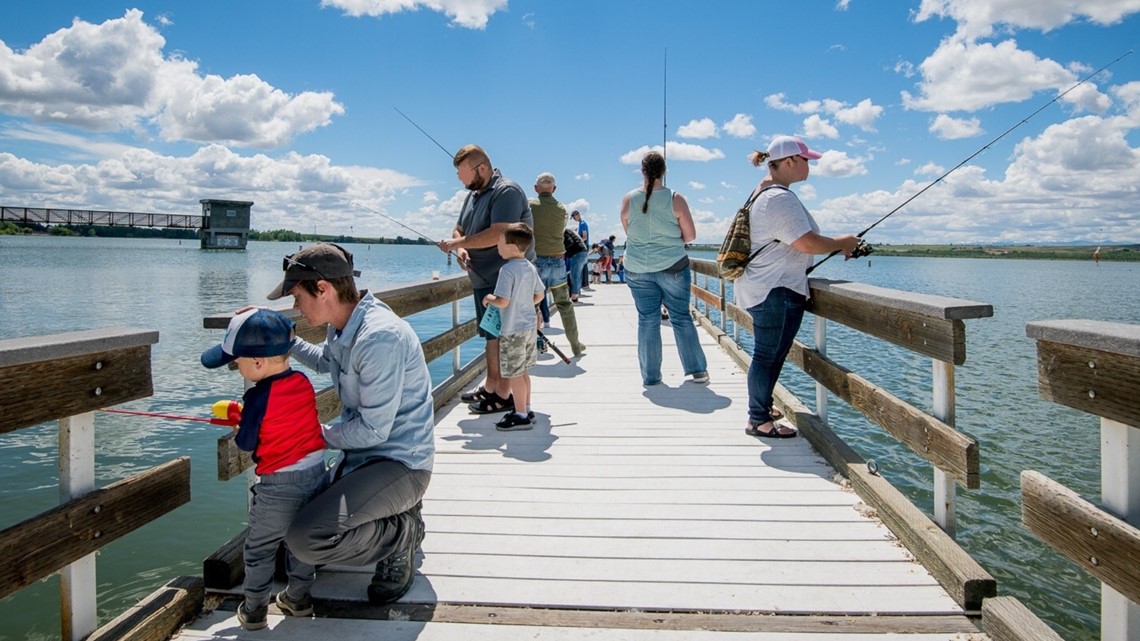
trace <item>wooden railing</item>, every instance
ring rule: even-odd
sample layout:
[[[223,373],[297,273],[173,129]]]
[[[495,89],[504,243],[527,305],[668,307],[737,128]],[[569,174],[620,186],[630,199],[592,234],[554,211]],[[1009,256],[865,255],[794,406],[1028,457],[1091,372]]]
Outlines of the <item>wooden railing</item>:
[[[190,501],[190,460],[185,456],[101,488],[95,488],[95,410],[152,395],[151,345],[158,342],[158,332],[115,328],[0,341],[0,389],[3,396],[0,435],[48,421],[59,420],[59,477],[60,505],[0,531],[0,549],[5,557],[0,568],[0,599],[58,571],[61,576],[61,627],[63,640],[104,638],[97,627],[95,553],[111,542]],[[174,619],[174,625],[200,608],[203,594],[201,580],[179,578],[166,587],[174,592],[165,615]],[[115,627],[114,620],[104,630]]]
[[[775,401],[814,447],[851,482],[853,487],[961,606],[968,610],[980,610],[983,599],[996,594],[996,581],[953,541],[955,483],[971,489],[979,486],[979,461],[977,440],[954,429],[954,367],[965,362],[965,320],[989,317],[993,315],[992,305],[837,281],[810,279],[809,311],[815,315],[815,347],[795,341],[788,359],[818,382],[814,412],[778,384]],[[927,414],[825,356],[828,319],[931,358],[934,414]],[[935,514],[931,518],[919,510],[827,426],[827,392],[832,392],[934,467]],[[695,308],[702,323],[746,371],[752,358],[740,348],[740,330],[752,331],[751,314],[727,300],[727,284],[719,277],[715,261],[693,260]]]
[[[472,299],[471,279],[464,273],[447,277],[380,290],[372,290],[373,295],[392,308],[397,315],[404,317],[447,304],[451,304],[451,328],[422,342],[425,359],[429,363],[451,352],[452,356],[451,376],[433,388],[434,407],[438,410],[483,372],[485,358],[482,351],[466,364],[461,363],[460,346],[477,335],[477,323],[473,318],[460,323],[460,303]],[[243,531],[225,544],[205,561],[203,572],[206,586],[212,588],[228,588],[240,582],[244,574],[241,553],[247,531]],[[253,463],[249,453],[237,449],[233,434],[229,433],[218,440],[218,479],[224,481],[231,479],[252,467]],[[313,343],[324,342],[327,332],[327,325],[312,326],[294,309],[279,309],[282,313],[295,321],[298,335]],[[341,414],[341,406],[333,388],[329,387],[317,393],[318,413],[321,423],[330,422]],[[207,316],[202,323],[206,329],[226,329],[233,313]]]
[[[1044,398],[1100,417],[1101,465],[1101,506],[1094,505],[1063,485],[1038,472],[1027,469],[1020,474],[1025,528],[1102,582],[1101,639],[1140,641],[1140,528],[1140,417],[1140,326],[1083,320],[1059,320],[1028,323],[1027,335],[1037,341],[1039,394]],[[1030,638],[1021,632],[1032,624],[1010,626],[1005,619],[1011,613],[1018,614],[1023,622],[1028,619],[1024,606],[1011,602],[998,611],[983,610],[983,625],[994,639],[1059,638],[1037,621],[1043,635]]]

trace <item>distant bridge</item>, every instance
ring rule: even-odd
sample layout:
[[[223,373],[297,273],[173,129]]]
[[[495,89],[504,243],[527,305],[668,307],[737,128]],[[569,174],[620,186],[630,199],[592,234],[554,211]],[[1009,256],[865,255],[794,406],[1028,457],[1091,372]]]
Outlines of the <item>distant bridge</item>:
[[[28,224],[32,223],[45,224],[172,228],[177,229],[202,229],[205,216],[113,211],[0,206],[0,221],[10,221]]]

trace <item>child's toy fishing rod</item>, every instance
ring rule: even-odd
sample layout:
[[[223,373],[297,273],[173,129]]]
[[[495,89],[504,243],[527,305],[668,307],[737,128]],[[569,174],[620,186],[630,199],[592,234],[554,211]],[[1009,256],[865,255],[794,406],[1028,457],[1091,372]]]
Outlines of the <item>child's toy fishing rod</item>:
[[[216,418],[203,418],[187,416],[106,408],[99,410],[101,412],[176,420],[206,423],[230,427],[234,427],[238,425],[241,416],[242,406],[241,402],[221,400],[213,404],[212,412]]]
[[[862,239],[864,235],[919,196],[960,168],[1036,115],[1117,62],[1134,52],[1130,50],[1104,66],[1089,74],[1070,87],[994,138],[949,170],[928,184],[878,220],[856,235],[856,237]],[[857,257],[869,254],[872,250],[871,246],[860,241],[852,257]],[[835,250],[810,267],[806,273],[810,274],[817,267],[840,252]]]

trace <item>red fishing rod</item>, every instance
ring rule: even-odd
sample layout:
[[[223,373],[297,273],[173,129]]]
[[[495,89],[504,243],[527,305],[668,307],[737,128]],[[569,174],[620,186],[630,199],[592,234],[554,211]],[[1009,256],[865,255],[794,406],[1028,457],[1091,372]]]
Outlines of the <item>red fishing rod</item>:
[[[199,422],[230,427],[238,425],[241,414],[241,404],[235,401],[218,401],[214,406],[215,418],[205,418],[168,414],[105,408],[98,410],[102,412],[176,420]]]
[[[1117,62],[1134,52],[1129,50],[1104,66],[1089,74],[1067,89],[1001,133],[949,170],[928,184],[878,220],[856,235],[860,239],[868,232],[904,207],[919,196],[976,157],[1036,115]],[[851,257],[856,258],[870,254],[874,248],[860,240]],[[807,269],[806,273],[809,274],[820,265],[841,252],[837,250],[831,253]]]

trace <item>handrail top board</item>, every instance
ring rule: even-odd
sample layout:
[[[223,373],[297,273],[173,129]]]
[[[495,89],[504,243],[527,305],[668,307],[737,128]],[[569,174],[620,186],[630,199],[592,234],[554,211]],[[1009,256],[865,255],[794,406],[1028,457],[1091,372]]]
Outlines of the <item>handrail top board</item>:
[[[1029,322],[1026,326],[1026,335],[1032,339],[1119,354],[1131,357],[1140,357],[1140,325],[1080,319],[1061,319],[1055,320]]]
[[[10,339],[0,341],[0,368],[8,367],[99,353],[115,350],[156,344],[159,340],[159,331],[125,327],[111,327],[98,329]]]
[[[879,306],[903,310],[924,316],[947,320],[961,320],[993,317],[993,308],[991,304],[934,295],[916,293],[848,281],[817,278],[809,278],[809,288],[828,292],[834,295],[853,299],[862,303],[871,303]]]
[[[435,286],[448,286],[453,285],[453,281],[469,281],[469,276],[464,272],[424,281],[408,283],[381,289],[365,288],[377,298],[382,300]],[[203,329],[226,329],[234,314],[233,312],[227,312],[209,315],[203,318]],[[265,306],[281,313],[291,319],[299,318],[300,312],[290,307],[279,307]]]

